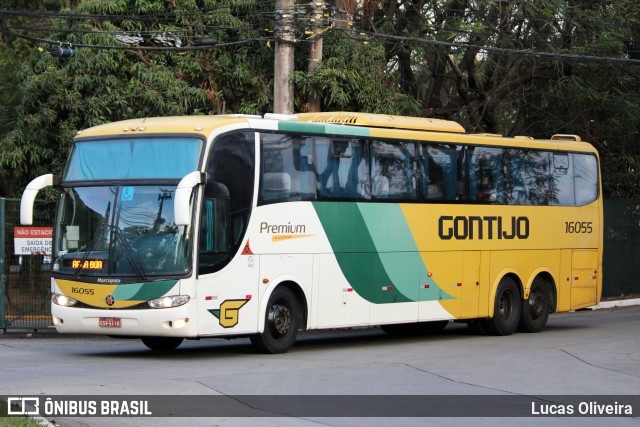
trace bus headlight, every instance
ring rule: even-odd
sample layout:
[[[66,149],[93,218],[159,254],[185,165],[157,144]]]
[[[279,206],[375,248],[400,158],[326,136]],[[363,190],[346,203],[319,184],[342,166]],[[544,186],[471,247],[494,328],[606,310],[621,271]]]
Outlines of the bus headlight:
[[[54,293],[51,296],[52,301],[57,305],[68,307],[74,306],[77,302],[78,301],[74,299],[66,296],[62,294],[58,294]]]
[[[186,304],[190,299],[190,297],[185,295],[177,295],[173,296],[167,296],[160,298],[148,301],[147,304],[152,308],[166,308],[177,307]]]

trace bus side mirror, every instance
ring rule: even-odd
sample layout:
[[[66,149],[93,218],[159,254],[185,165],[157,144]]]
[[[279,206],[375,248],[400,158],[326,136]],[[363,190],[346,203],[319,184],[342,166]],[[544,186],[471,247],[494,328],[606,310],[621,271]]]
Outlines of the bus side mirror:
[[[43,188],[51,186],[56,186],[60,184],[61,176],[50,174],[46,174],[33,179],[26,187],[22,195],[20,209],[20,221],[22,225],[33,225],[33,209],[37,193]]]
[[[194,171],[186,175],[179,183],[176,190],[174,204],[174,212],[175,224],[178,226],[188,226],[191,224],[192,214],[190,207],[190,202],[192,193],[195,186],[206,182],[206,174],[198,171]]]

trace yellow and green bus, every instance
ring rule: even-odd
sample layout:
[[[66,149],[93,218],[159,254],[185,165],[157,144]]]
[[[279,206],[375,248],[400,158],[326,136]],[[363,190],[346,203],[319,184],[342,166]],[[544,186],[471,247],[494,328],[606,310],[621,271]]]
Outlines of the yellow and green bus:
[[[299,330],[378,326],[390,333],[442,330],[450,321],[463,321],[494,335],[541,331],[550,313],[574,310],[599,303],[602,285],[602,203],[597,150],[574,135],[555,135],[546,140],[485,134],[469,134],[455,121],[347,112],[255,116],[227,115],[135,119],[102,125],[78,132],[63,175],[45,175],[33,180],[22,195],[21,222],[30,225],[37,191],[51,184],[60,190],[54,233],[54,260],[51,287],[53,320],[57,331],[140,338],[151,350],[175,349],[184,339],[248,337],[263,352],[280,353],[292,348]]]

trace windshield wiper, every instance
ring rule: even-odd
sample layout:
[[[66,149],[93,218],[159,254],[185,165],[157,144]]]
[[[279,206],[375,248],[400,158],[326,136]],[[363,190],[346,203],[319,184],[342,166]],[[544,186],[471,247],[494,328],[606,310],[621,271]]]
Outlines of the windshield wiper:
[[[128,242],[123,237],[119,228],[113,225],[114,231],[114,235],[116,242],[119,242],[122,247],[124,253],[127,260],[130,264],[138,278],[142,280],[146,280],[146,274],[143,268],[137,261]]]
[[[105,230],[107,226],[107,222],[109,221],[110,208],[111,202],[108,201],[104,217],[104,221],[100,224],[91,241],[86,248],[83,256],[79,264],[76,268],[74,272],[74,279],[78,278],[82,269],[84,268],[85,263],[94,247]]]

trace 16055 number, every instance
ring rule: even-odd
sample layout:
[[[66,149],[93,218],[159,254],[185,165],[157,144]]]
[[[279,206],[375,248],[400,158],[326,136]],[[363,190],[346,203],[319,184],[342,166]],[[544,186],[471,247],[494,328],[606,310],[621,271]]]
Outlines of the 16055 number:
[[[566,221],[565,224],[565,232],[569,234],[588,234],[593,232],[593,225],[591,221],[585,222],[580,222]]]

